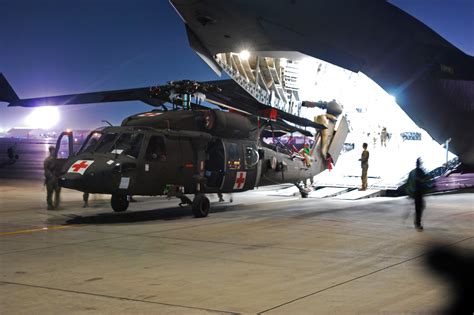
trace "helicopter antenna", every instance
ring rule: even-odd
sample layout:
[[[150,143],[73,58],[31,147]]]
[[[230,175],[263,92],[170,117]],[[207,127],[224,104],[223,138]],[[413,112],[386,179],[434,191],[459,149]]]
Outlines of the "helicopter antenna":
[[[102,120],[102,122],[104,122],[108,124],[109,126],[113,126],[110,122],[106,120]]]

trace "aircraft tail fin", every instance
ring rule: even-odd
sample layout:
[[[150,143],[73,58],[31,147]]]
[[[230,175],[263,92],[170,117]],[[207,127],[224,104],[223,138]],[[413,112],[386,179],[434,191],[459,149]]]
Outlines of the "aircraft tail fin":
[[[343,148],[344,144],[345,141],[349,132],[349,128],[347,120],[345,116],[343,116],[340,120],[336,130],[334,132],[328,151],[332,159],[333,164],[336,164],[338,158]]]
[[[6,102],[11,103],[19,100],[18,96],[13,89],[2,73],[0,73],[0,101],[2,102]]]

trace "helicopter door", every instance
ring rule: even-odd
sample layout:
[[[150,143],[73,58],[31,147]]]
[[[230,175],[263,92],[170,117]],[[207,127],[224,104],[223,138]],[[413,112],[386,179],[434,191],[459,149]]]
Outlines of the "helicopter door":
[[[257,176],[257,168],[259,157],[256,145],[252,142],[246,143],[225,142],[226,163],[226,167],[224,181],[221,190],[225,192],[228,191],[241,191],[253,189],[255,185]]]
[[[70,131],[66,131],[61,133],[57,140],[56,145],[55,151],[56,163],[56,175],[61,175],[66,172],[63,168],[68,159],[74,155],[73,148],[73,133]]]
[[[154,195],[162,193],[166,184],[170,182],[170,174],[174,174],[172,167],[173,160],[168,155],[169,152],[174,152],[175,147],[173,141],[165,141],[165,138],[161,135],[152,135],[149,139],[146,149],[144,159],[144,163],[140,169],[140,181],[141,193]]]
[[[208,143],[207,154],[206,169],[205,174],[207,181],[207,186],[209,187],[220,188],[224,177],[225,165],[225,157],[224,146],[221,139],[216,139]]]

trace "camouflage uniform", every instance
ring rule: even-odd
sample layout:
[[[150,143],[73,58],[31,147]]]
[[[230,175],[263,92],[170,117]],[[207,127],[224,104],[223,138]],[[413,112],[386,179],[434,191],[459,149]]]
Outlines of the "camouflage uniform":
[[[381,146],[386,147],[387,145],[387,129],[384,127],[383,126],[381,133],[380,138],[381,136]]]
[[[89,207],[88,201],[89,199],[89,194],[88,192],[84,192],[83,195],[83,208]]]
[[[361,161],[362,175],[361,174],[362,185],[361,190],[366,190],[368,185],[367,183],[368,171],[368,167],[369,167],[368,163],[369,155],[369,151],[365,148],[363,152],[362,153],[360,161]]]
[[[45,184],[47,191],[47,210],[53,210],[59,208],[60,198],[60,194],[61,188],[58,183],[58,179],[56,167],[57,162],[55,158],[52,153],[44,161],[44,166]],[[53,201],[53,192],[54,194],[54,204]]]

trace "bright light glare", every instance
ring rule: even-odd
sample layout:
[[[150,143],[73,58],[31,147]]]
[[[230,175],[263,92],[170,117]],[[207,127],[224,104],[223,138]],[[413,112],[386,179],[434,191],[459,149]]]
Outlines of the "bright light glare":
[[[391,103],[392,103],[396,104],[396,97],[392,95],[389,94],[388,96]]]
[[[49,129],[55,126],[59,121],[60,115],[57,107],[46,106],[44,107],[40,107],[36,108],[25,118],[25,122],[27,127],[34,128]]]
[[[250,56],[250,52],[247,50],[242,50],[239,54],[240,58],[243,60],[248,60],[248,59]]]

